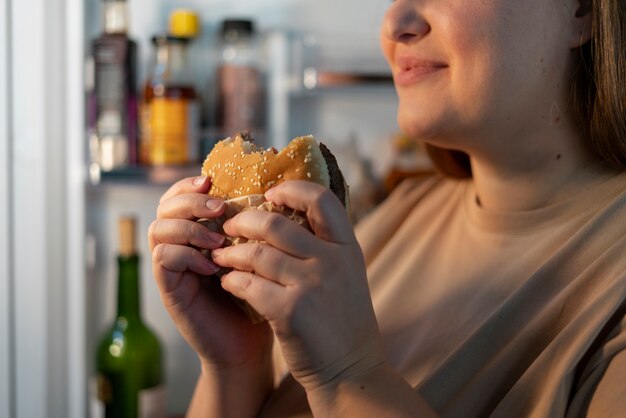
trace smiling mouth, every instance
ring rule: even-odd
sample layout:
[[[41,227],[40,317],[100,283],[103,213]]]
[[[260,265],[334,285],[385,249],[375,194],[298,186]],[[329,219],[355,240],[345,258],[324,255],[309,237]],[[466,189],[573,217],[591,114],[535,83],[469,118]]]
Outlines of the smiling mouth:
[[[398,61],[398,69],[394,75],[394,79],[397,86],[408,86],[416,83],[426,78],[431,75],[447,68],[447,65],[439,62],[404,59]]]

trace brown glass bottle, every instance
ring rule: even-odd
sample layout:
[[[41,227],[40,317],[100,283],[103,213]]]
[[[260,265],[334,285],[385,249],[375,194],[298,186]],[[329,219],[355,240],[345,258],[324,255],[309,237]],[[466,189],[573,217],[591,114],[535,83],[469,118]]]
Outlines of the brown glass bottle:
[[[223,21],[221,31],[221,61],[218,66],[216,76],[217,95],[216,122],[219,133],[224,137],[233,135],[238,132],[245,131],[251,132],[257,145],[264,147],[268,145],[265,138],[265,105],[266,97],[264,76],[261,66],[261,54],[260,41],[255,30],[254,22],[249,20],[228,20]]]
[[[153,38],[155,53],[153,70],[143,89],[141,108],[141,139],[140,154],[142,163],[153,165],[175,165],[196,162],[198,158],[198,131],[199,119],[197,94],[189,74],[186,49],[189,39],[167,35],[158,35]]]
[[[137,84],[137,69],[136,65],[137,53],[137,44],[127,36],[128,26],[128,14],[126,0],[105,0],[103,4],[104,32],[92,42],[91,53],[94,63],[94,87],[90,95],[88,114],[88,123],[91,134],[90,145],[92,162],[98,164],[101,170],[108,171],[137,163],[138,133],[137,102],[136,92]]]

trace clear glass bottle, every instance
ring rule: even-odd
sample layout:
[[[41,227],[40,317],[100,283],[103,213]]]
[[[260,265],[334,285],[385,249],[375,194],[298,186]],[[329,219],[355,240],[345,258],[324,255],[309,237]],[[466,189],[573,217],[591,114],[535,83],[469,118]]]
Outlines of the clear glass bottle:
[[[94,84],[89,96],[88,122],[90,134],[90,148],[91,162],[97,165],[100,170],[109,171],[136,164],[138,160],[137,152],[138,144],[138,127],[136,91],[137,87],[137,44],[127,36],[129,24],[128,8],[126,0],[103,0],[103,16],[104,32],[92,41],[91,54],[94,64]]]
[[[218,130],[221,136],[226,137],[242,131],[249,131],[259,146],[264,146],[265,122],[265,82],[262,67],[260,40],[255,30],[253,20],[226,20],[222,23],[221,32],[221,56],[217,71],[217,111],[216,118]]]
[[[144,324],[141,317],[139,279],[139,258],[136,248],[136,220],[131,217],[124,217],[119,220],[118,286],[117,315],[111,327],[103,336],[96,352],[96,376],[92,390],[95,391],[92,404],[92,415],[96,417],[117,418],[161,418],[166,416],[162,352],[161,345],[155,334]]]

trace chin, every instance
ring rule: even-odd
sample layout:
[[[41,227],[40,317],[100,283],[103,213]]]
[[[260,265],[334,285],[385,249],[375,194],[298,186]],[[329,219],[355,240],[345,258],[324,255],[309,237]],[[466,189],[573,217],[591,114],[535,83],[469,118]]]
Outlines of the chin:
[[[413,110],[414,111],[404,111],[400,108],[397,119],[400,130],[407,136],[414,139],[422,141],[426,141],[440,136],[442,132],[441,125],[438,121],[431,118],[425,113]]]

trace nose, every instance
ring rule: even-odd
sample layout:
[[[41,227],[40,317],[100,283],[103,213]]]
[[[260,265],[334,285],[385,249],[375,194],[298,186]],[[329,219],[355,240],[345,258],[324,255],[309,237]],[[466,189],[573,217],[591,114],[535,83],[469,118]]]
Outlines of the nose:
[[[382,26],[382,38],[394,42],[408,43],[422,38],[430,31],[430,27],[419,11],[415,1],[407,0],[395,0],[391,5],[385,14]]]

